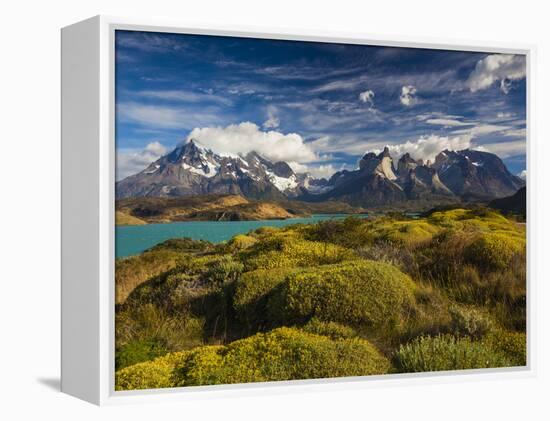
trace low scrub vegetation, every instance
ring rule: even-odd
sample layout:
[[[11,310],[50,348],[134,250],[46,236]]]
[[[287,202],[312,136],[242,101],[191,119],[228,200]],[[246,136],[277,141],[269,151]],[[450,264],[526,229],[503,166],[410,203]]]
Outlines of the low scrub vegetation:
[[[218,245],[186,239],[167,241],[137,256],[118,260],[116,264],[117,303],[116,314],[116,390],[394,373],[518,366],[526,365],[526,263],[525,226],[492,210],[480,208],[436,211],[415,220],[399,214],[366,219],[354,217],[305,225],[299,224],[279,228],[263,227]]]
[[[284,282],[270,300],[268,304],[271,316],[285,323],[305,321],[313,317],[317,317],[324,320],[350,324],[377,327],[400,323],[407,313],[414,305],[414,292],[415,286],[409,276],[389,264],[365,260],[358,260],[343,263],[327,265],[309,269],[288,275]]]
[[[264,334],[260,333],[245,339],[235,341],[225,346],[218,345],[201,347],[182,353],[177,353],[122,369],[117,373],[116,386],[117,390],[163,387],[237,383],[368,375],[388,373],[391,366],[388,360],[369,342],[359,338],[333,340],[327,337],[308,333],[298,329],[283,327]],[[145,374],[152,379],[144,379]]]
[[[513,366],[512,362],[504,353],[497,350],[482,341],[475,341],[466,337],[457,337],[450,335],[442,335],[434,337],[428,336],[418,338],[407,344],[400,346],[395,356],[395,364],[400,372],[422,372],[467,369],[504,367]]]

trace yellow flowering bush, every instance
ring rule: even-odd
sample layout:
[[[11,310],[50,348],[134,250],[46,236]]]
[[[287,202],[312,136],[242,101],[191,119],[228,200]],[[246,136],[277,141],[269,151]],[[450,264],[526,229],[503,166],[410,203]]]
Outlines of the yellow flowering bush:
[[[176,364],[184,358],[186,354],[181,352],[176,352],[154,359],[155,360],[140,363],[118,370],[115,375],[115,391],[125,390],[150,389],[172,387],[174,383],[172,376]]]
[[[282,233],[262,240],[241,253],[240,257],[248,270],[312,266],[335,263],[354,258],[354,254],[351,250],[329,243],[304,240],[293,232],[284,232]]]
[[[326,337],[310,334],[297,329],[283,327],[264,334],[262,333],[231,343],[224,347],[215,346],[197,348],[189,353],[185,361],[175,372],[176,385],[181,386],[269,381],[381,374],[387,373],[390,367],[389,361],[372,345],[367,340],[357,339],[333,340]]]
[[[255,324],[265,318],[266,310],[265,308],[268,296],[276,287],[282,283],[289,274],[300,270],[295,268],[277,268],[275,269],[260,269],[244,273],[236,283],[233,299],[233,304],[239,319],[245,322],[249,325]]]
[[[508,266],[515,254],[524,253],[526,244],[524,238],[502,233],[487,233],[478,237],[466,250],[467,259],[483,270],[495,270],[504,269]]]
[[[264,334],[262,333],[222,346],[204,346],[182,353],[173,353],[149,362],[141,363],[119,370],[116,374],[116,390],[126,390],[186,386],[287,380],[382,374],[388,373],[391,366],[389,361],[368,341],[356,338],[333,340],[326,337],[307,333],[297,329],[283,327]]]
[[[258,242],[258,239],[250,235],[239,234],[232,238],[228,243],[229,249],[232,250],[242,250],[247,248],[253,245]]]
[[[270,312],[274,318],[283,322],[298,322],[314,316],[322,320],[339,322],[349,324],[365,324],[369,326],[378,326],[398,323],[406,311],[414,306],[414,295],[415,285],[409,277],[394,266],[384,263],[365,260],[359,260],[314,268],[289,275],[275,296],[271,297],[268,305]]]
[[[352,338],[358,336],[354,329],[348,326],[338,323],[329,321],[328,323],[317,318],[312,318],[309,322],[300,328],[304,331],[310,333],[329,337],[332,339],[345,339]]]

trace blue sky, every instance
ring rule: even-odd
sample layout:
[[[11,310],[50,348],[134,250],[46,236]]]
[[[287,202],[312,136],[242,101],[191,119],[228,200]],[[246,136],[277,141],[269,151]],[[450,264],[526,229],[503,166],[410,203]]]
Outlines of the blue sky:
[[[366,151],[379,151],[387,144],[395,158],[408,151],[416,159],[432,159],[439,150],[473,148],[493,152],[500,156],[514,174],[525,170],[526,84],[525,57],[513,55],[270,40],[128,31],[116,31],[116,135],[118,179],[139,171],[178,144],[192,138],[219,152],[245,153],[254,149],[271,159],[286,160],[297,171],[308,171],[317,176],[329,176],[341,168],[353,169]]]

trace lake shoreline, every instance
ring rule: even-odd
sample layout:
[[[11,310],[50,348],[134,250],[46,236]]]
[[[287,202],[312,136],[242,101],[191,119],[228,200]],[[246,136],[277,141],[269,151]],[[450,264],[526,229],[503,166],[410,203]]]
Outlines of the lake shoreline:
[[[238,221],[203,221],[199,220],[150,223],[143,225],[116,225],[115,230],[116,241],[115,254],[116,259],[139,254],[156,245],[169,239],[186,237],[196,240],[204,240],[214,243],[220,243],[230,240],[234,235],[245,234],[261,227],[268,226],[280,228],[285,226],[303,223],[309,224],[332,219],[343,219],[354,215],[365,219],[369,214],[362,214],[315,214],[305,217],[299,217],[283,219],[273,219]]]

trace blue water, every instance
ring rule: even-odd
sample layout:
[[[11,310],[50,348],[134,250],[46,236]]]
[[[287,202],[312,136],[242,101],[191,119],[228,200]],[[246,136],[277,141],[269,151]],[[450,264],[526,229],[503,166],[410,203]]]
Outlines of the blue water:
[[[281,220],[239,221],[203,221],[181,222],[127,226],[117,226],[115,230],[116,240],[116,258],[138,254],[151,247],[168,239],[186,237],[205,240],[215,243],[226,241],[238,234],[245,233],[263,226],[270,226],[279,227],[299,223],[310,223],[335,218],[340,219],[349,216],[344,214],[317,214],[310,217]]]

